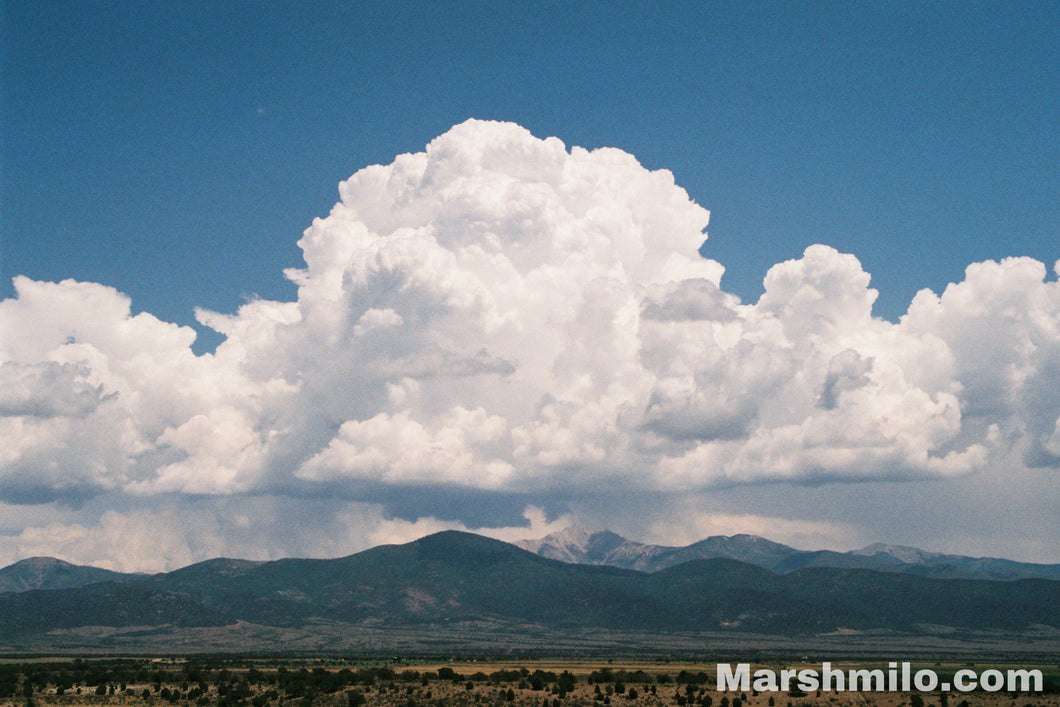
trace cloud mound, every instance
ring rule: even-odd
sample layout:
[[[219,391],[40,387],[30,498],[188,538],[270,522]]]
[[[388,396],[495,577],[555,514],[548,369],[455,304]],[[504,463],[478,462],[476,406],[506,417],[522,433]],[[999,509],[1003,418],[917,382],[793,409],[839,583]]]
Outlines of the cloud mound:
[[[1033,466],[1060,466],[1060,295],[1041,264],[1024,258],[978,264],[940,296],[922,291],[898,324],[872,318],[875,292],[856,258],[819,244],[769,270],[761,300],[744,304],[722,288],[723,266],[698,255],[709,217],[665,171],[648,171],[620,149],[568,149],[556,138],[541,140],[515,124],[467,121],[431,142],[424,151],[361,170],[339,186],[341,201],[300,238],[306,267],[285,273],[299,288],[296,302],[252,301],[233,314],[197,311],[198,319],[226,337],[214,354],[192,354],[193,332],[144,314],[131,316],[127,297],[101,284],[15,280],[17,296],[0,304],[0,502],[31,503],[113,492],[131,496],[334,495],[356,500],[373,488],[448,487],[533,496],[613,487],[668,492],[767,482],[871,481],[960,476],[1014,453]]]

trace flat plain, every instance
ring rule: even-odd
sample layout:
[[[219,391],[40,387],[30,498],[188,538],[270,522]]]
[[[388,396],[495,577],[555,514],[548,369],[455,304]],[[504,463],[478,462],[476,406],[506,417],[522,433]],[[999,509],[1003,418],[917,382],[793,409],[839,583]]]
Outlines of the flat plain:
[[[0,660],[0,707],[74,707],[80,705],[178,706],[320,707],[444,707],[448,706],[589,707],[618,705],[732,707],[836,707],[874,705],[889,707],[1060,707],[1060,665],[1001,662],[917,662],[911,669],[929,668],[945,679],[959,669],[986,670],[1039,669],[1046,679],[1044,692],[867,692],[829,691],[723,692],[716,689],[716,663],[657,659],[554,659],[514,660],[483,657],[459,660],[359,659],[335,657],[234,657],[208,656],[180,658],[114,657],[79,658],[22,656]],[[820,669],[820,661],[753,662],[752,669]],[[834,669],[886,668],[886,661],[836,661]]]

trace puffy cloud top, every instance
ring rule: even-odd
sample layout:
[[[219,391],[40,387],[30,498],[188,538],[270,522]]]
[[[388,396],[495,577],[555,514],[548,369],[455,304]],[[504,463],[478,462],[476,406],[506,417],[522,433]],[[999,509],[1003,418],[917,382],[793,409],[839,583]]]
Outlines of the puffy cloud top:
[[[875,292],[856,258],[819,244],[769,270],[761,300],[747,304],[722,289],[723,266],[698,255],[709,217],[665,171],[648,171],[620,149],[569,150],[556,138],[541,140],[513,124],[467,121],[431,142],[425,151],[361,170],[339,186],[341,201],[300,238],[306,267],[285,273],[299,288],[296,302],[252,301],[231,316],[199,310],[198,319],[226,336],[214,354],[194,356],[193,331],[130,312],[128,299],[108,286],[79,282],[42,283],[16,277],[17,296],[0,305],[0,502],[37,502],[114,490],[137,495],[335,494],[356,498],[367,489],[441,486],[531,494],[612,486],[668,491],[760,482],[925,478],[965,474],[1013,452],[1035,466],[1060,466],[1060,292],[1041,264],[1024,258],[977,264],[941,295],[922,291],[898,324],[872,318]]]

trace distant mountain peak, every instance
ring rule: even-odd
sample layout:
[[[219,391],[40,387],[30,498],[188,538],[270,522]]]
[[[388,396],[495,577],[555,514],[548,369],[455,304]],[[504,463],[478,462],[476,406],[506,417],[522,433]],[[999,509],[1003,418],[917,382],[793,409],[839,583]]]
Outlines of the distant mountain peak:
[[[567,539],[580,542],[586,542],[595,535],[604,534],[616,535],[610,531],[597,526],[593,526],[575,523],[570,525],[563,529],[550,534],[546,537],[554,539]]]
[[[940,553],[930,552],[913,547],[888,544],[877,542],[860,549],[851,551],[851,555],[870,557],[875,555],[882,554],[890,556],[902,562],[910,564],[917,564],[944,556]]]
[[[102,581],[117,580],[132,576],[98,568],[78,565],[52,557],[38,556],[24,559],[6,567],[0,568],[0,592],[21,592],[36,589],[52,589],[73,588]]]
[[[71,563],[54,557],[46,556],[36,556],[17,561],[7,568],[41,568],[67,566],[71,567],[76,566]]]
[[[713,536],[684,547],[645,544],[629,540],[609,530],[583,526],[575,524],[541,538],[516,542],[522,548],[548,558],[578,564],[608,565],[644,571],[656,571],[693,559],[710,559],[717,558],[732,559],[768,568],[799,551],[756,535],[743,533],[726,536]]]
[[[711,536],[683,547],[649,545],[628,540],[610,531],[574,525],[541,538],[514,543],[520,547],[547,558],[575,564],[605,565],[648,572],[656,572],[691,560],[712,559],[729,559],[753,565],[780,574],[786,574],[803,568],[820,567],[859,569],[942,578],[1013,580],[1024,578],[1060,579],[1060,565],[1041,565],[994,558],[976,558],[930,552],[915,547],[878,543],[845,553],[826,550],[799,550],[753,534],[743,533]]]
[[[732,539],[737,539],[743,541],[775,544],[773,542],[759,535],[743,533],[741,533],[728,536],[722,536]]]
[[[592,527],[578,524],[571,524],[561,530],[552,532],[540,538],[519,541],[515,544],[526,549],[536,552],[536,548],[551,545],[556,546],[585,547],[593,536],[602,532],[609,532],[596,527]],[[532,550],[530,546],[535,546]]]
[[[576,524],[572,524],[562,530],[551,533],[541,538],[518,541],[514,544],[521,548],[547,558],[575,564],[614,565],[613,556],[615,552],[627,553],[633,548],[647,547],[628,540],[610,530]]]

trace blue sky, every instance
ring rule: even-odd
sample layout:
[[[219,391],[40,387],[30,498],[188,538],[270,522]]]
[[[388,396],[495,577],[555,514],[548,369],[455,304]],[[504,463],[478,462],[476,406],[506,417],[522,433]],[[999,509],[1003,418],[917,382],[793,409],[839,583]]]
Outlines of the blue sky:
[[[505,539],[545,533],[569,522],[608,526],[638,540],[677,544],[715,533],[754,532],[801,547],[851,548],[877,541],[1058,563],[1060,438],[1060,238],[1060,5],[1047,2],[444,2],[3,2],[0,125],[0,562],[42,553],[124,569],[159,569],[213,556],[334,555],[447,527],[482,529]]]
[[[301,262],[295,241],[313,217],[325,215],[336,198],[336,184],[361,167],[422,149],[429,140],[469,117],[513,121],[541,137],[556,135],[568,145],[619,147],[653,169],[668,168],[696,202],[713,211],[706,253],[726,265],[725,287],[747,301],[757,299],[766,269],[819,241],[859,257],[880,293],[876,313],[894,320],[922,286],[939,291],[973,261],[1025,254],[1051,264],[1060,227],[1060,135],[1055,118],[1060,112],[1060,11],[1053,3],[470,3],[246,2],[242,3],[58,2],[5,4],[3,110],[4,145],[2,294],[10,297],[12,275],[52,280],[70,277],[107,283],[132,296],[133,306],[174,322],[192,323],[192,306],[232,312],[247,295],[290,298],[294,291],[278,273]]]

